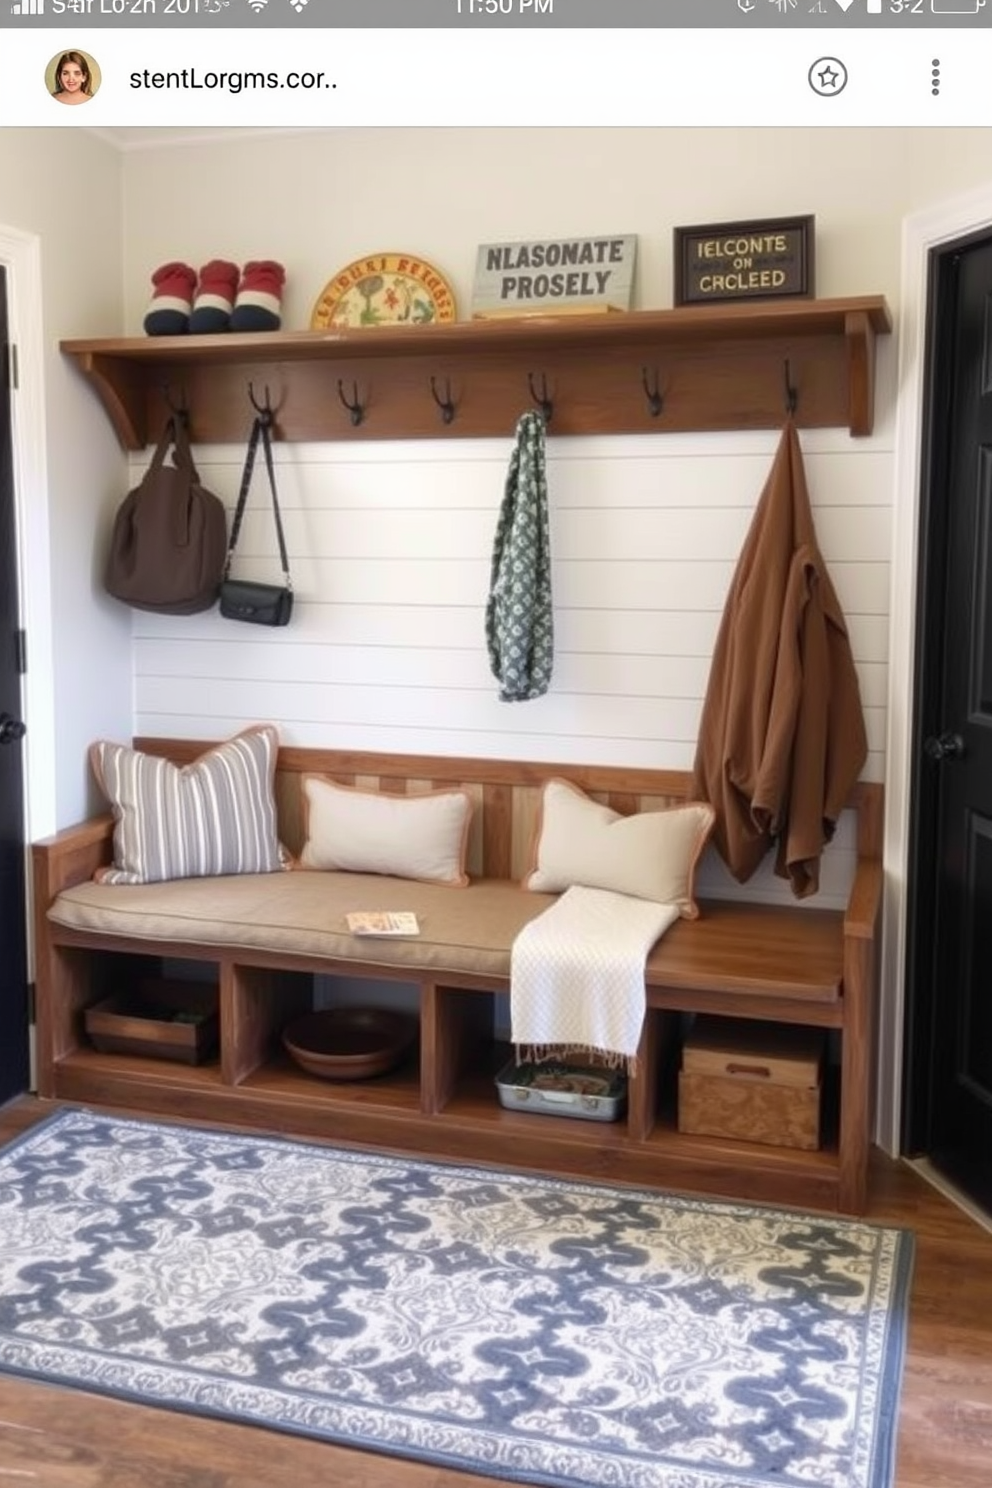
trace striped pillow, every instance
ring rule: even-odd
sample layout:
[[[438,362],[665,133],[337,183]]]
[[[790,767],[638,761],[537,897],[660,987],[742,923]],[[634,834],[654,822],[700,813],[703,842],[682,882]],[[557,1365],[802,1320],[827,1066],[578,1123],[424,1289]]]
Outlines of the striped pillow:
[[[274,779],[279,736],[274,726],[260,724],[207,751],[190,765],[180,768],[167,760],[107,741],[92,744],[89,756],[96,778],[110,803],[115,818],[113,866],[98,870],[94,878],[107,884],[137,884],[192,877],[273,872],[285,867],[277,832]]]

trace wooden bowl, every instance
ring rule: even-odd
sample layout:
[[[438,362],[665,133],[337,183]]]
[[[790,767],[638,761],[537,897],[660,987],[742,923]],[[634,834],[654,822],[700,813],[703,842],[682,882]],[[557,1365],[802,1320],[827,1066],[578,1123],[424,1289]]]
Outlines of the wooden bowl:
[[[295,1020],[284,1029],[282,1036],[284,1047],[297,1064],[306,1071],[321,1078],[339,1081],[364,1080],[387,1072],[401,1062],[414,1041],[417,1029],[415,1020],[406,1014],[386,1009],[348,1007],[311,1012]]]

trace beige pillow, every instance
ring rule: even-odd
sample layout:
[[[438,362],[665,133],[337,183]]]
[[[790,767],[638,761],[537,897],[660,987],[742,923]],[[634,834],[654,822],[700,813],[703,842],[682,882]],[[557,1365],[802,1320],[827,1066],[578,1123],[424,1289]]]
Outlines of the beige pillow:
[[[465,862],[472,809],[472,798],[463,790],[445,790],[413,795],[398,795],[345,786],[319,775],[304,775],[305,841],[299,862],[304,868],[374,873],[456,886],[468,885]]]
[[[280,871],[286,866],[278,839],[274,784],[279,735],[273,725],[258,725],[211,749],[187,766],[179,767],[169,760],[104,740],[91,745],[90,760],[96,779],[107,797],[115,819],[113,867],[97,870],[97,881],[115,884],[142,884],[182,878]]]
[[[712,806],[699,801],[667,809],[624,816],[607,806],[596,803],[567,781],[554,779],[547,782],[543,792],[532,867],[522,882],[526,889],[556,893],[575,885],[608,890],[675,906],[683,918],[696,918],[699,912],[693,897],[694,870],[716,819]]]

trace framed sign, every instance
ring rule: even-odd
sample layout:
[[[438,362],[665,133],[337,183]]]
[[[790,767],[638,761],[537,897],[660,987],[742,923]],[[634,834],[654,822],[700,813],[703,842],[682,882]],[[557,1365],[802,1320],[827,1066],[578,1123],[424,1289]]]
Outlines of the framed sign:
[[[674,228],[674,304],[680,305],[737,300],[813,296],[814,233],[815,217],[809,215],[785,219],[765,219]]]
[[[637,239],[635,235],[614,234],[598,237],[484,244],[478,246],[472,301],[472,316],[480,318],[504,315],[550,314],[602,310],[627,310],[630,306]]]

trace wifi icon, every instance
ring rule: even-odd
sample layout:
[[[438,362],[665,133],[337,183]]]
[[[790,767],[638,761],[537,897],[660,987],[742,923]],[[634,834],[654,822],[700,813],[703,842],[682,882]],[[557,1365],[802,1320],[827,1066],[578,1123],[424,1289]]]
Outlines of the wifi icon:
[[[854,2],[854,0],[835,0],[845,14]]]
[[[269,0],[248,0],[249,7],[256,13],[260,12],[265,7]]]

